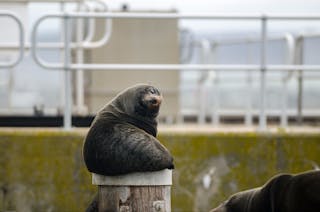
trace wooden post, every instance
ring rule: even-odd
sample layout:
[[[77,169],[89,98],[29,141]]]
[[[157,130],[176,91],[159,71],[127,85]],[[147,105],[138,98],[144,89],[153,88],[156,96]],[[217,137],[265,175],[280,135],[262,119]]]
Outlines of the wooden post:
[[[171,170],[166,169],[161,171],[151,172],[140,172],[117,176],[104,176],[93,173],[92,176],[92,182],[94,185],[98,185],[98,204],[99,212],[104,212],[108,211],[117,212],[171,212],[171,196],[172,174]]]

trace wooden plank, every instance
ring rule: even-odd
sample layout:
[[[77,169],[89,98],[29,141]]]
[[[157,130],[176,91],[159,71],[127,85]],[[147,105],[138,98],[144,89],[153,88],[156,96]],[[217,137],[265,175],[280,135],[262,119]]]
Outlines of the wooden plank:
[[[98,185],[98,204],[99,212],[171,212],[171,198],[172,170],[165,169],[160,171],[150,172],[140,172],[117,176],[104,176],[92,173],[92,182],[94,185]]]
[[[113,212],[117,211],[122,212],[171,212],[171,195],[170,197],[171,186],[109,186],[101,185],[98,190],[99,200],[99,212],[107,212],[111,211]]]

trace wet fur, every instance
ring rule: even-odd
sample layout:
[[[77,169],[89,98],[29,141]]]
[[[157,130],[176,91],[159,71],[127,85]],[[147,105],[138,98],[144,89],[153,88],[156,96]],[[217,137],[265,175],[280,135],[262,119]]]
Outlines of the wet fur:
[[[225,202],[210,212],[320,212],[320,171],[311,171],[295,175],[283,174],[275,176],[262,187],[237,193],[233,195]]]
[[[96,116],[85,139],[83,151],[84,160],[89,171],[103,175],[119,175],[134,172],[155,171],[173,167],[173,159],[168,150],[156,139],[157,131],[157,122],[156,118],[160,108],[150,108],[144,100],[148,100],[150,95],[161,96],[160,92],[154,87],[146,85],[139,85],[128,89],[120,94],[103,108]]]
[[[154,99],[158,100],[162,98],[160,92],[154,87],[147,85],[137,85],[127,89],[118,95],[98,112],[86,136],[83,149],[83,154],[85,163],[89,171],[95,173],[109,176],[120,175],[135,172],[155,171],[174,168],[173,162],[173,158],[167,149],[156,139],[157,131],[157,117],[160,105],[153,106],[151,101]],[[98,200],[97,194],[89,206],[86,211],[91,212],[98,211]]]

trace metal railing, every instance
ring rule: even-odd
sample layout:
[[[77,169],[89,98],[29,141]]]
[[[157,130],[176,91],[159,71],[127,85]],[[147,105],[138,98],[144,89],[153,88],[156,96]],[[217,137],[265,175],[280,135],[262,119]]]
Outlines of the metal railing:
[[[76,60],[79,64],[83,62],[83,50],[97,48],[102,46],[106,44],[109,40],[110,36],[112,32],[112,20],[110,19],[105,20],[104,31],[101,36],[101,37],[94,40],[96,20],[94,19],[88,19],[88,26],[86,32],[84,32],[83,20],[78,20],[77,25],[76,40],[70,43],[70,48],[75,49],[76,53]],[[107,12],[108,8],[106,2],[99,0],[89,0],[85,1],[67,1],[59,2],[61,12],[65,11],[65,5],[71,3],[77,4],[78,8],[78,12]],[[23,58],[23,50],[29,50],[31,47],[31,42],[24,42],[24,35],[20,35],[20,39],[25,43],[9,42],[0,42],[0,50],[20,50],[20,54],[15,63],[9,64],[9,63],[4,66],[0,66],[1,67],[11,67],[18,64]],[[76,73],[76,107],[78,108],[78,112],[86,111],[86,107],[84,101],[84,81],[83,72],[80,68]],[[40,42],[38,48],[44,49],[59,49],[63,54],[64,47],[65,47],[63,42]],[[14,20],[20,21],[18,26],[22,28],[22,23],[19,18]],[[56,3],[58,2],[47,1],[50,3]],[[34,2],[31,0],[27,2]],[[64,89],[62,93],[63,95]]]
[[[106,22],[103,35],[102,37],[95,41],[93,41],[95,29],[96,24],[94,20],[90,20],[88,23],[87,31],[82,33],[87,35],[83,40],[75,42],[71,42],[70,48],[75,49],[80,47],[86,49],[91,49],[100,47],[106,44],[108,41],[112,32],[112,23],[111,19],[107,19]],[[64,42],[41,42],[38,47],[44,49],[64,49]],[[12,50],[20,49],[21,47],[20,43],[10,42],[6,42],[4,43],[0,42],[0,49],[5,50]],[[80,11],[85,9],[85,12],[93,13],[95,12],[95,8],[89,6],[86,1],[80,4]],[[101,12],[107,12],[107,6],[105,2],[101,1],[96,1],[103,6]],[[25,42],[22,46],[23,49],[28,50],[32,46],[30,42]],[[18,17],[12,13],[5,11],[5,14],[9,14],[14,16],[16,21],[18,20],[22,27],[22,23]],[[60,3],[65,4],[65,1]],[[4,16],[10,16],[8,15],[1,15]]]
[[[199,47],[201,50],[202,63],[208,63],[208,60],[215,60],[216,51],[218,47],[238,44],[247,44],[256,43],[260,42],[260,39],[254,38],[244,38],[240,39],[217,40],[213,40],[203,39],[199,41],[193,41],[192,45]],[[294,64],[296,38],[291,34],[288,33],[283,36],[278,36],[267,38],[268,42],[271,41],[284,40],[286,45],[285,58],[285,62],[288,66]],[[213,72],[215,75],[213,84],[214,88],[212,89],[211,93],[213,93],[214,99],[211,112],[211,121],[213,125],[217,125],[220,123],[219,104],[219,84],[220,86],[219,71],[217,70]],[[293,74],[283,73],[282,82],[283,80],[282,99],[281,108],[280,123],[281,127],[287,127],[287,121],[288,117],[286,112],[287,108],[286,102],[287,98],[287,82],[292,76]],[[199,99],[200,105],[198,113],[198,122],[201,124],[205,123],[206,115],[206,104],[204,104],[206,98],[205,93],[206,91],[205,84],[207,80],[200,80],[199,83],[200,90]],[[250,86],[252,82],[251,77],[251,73],[252,72],[248,71],[248,96],[246,100],[246,111],[244,117],[244,121],[246,126],[252,126],[252,105],[251,88]],[[208,79],[208,76],[202,76],[201,79]]]
[[[0,62],[0,68],[11,68],[17,65],[22,60],[24,53],[24,31],[22,22],[20,18],[16,15],[10,12],[6,11],[0,11],[0,17],[7,17],[13,20],[17,24],[19,32],[19,42],[18,47],[19,53],[16,59],[8,62]]]
[[[242,14],[231,15],[221,14],[187,14],[165,13],[98,13],[66,13],[51,14],[40,17],[36,22],[32,31],[32,54],[36,62],[41,66],[48,69],[64,69],[65,71],[66,87],[65,85],[66,93],[65,97],[66,105],[64,115],[64,129],[71,129],[71,107],[72,103],[71,88],[71,79],[70,70],[75,70],[79,69],[88,70],[171,70],[246,70],[260,70],[260,103],[259,126],[260,131],[266,130],[265,97],[266,87],[265,83],[266,79],[266,71],[273,70],[291,71],[298,70],[304,70],[317,71],[320,69],[320,65],[272,65],[266,64],[267,23],[268,21],[287,20],[320,20],[320,15],[276,15],[256,14],[252,15]],[[111,19],[120,18],[157,19],[201,19],[224,20],[235,20],[233,21],[245,20],[260,21],[261,25],[261,37],[260,60],[260,64],[255,65],[237,64],[235,65],[221,64],[139,64],[75,64],[70,62],[70,30],[69,25],[70,19],[76,19],[78,18],[96,18]],[[64,63],[49,63],[40,59],[37,50],[38,46],[37,41],[37,31],[40,23],[49,18],[60,18],[64,20],[64,48],[66,53]]]

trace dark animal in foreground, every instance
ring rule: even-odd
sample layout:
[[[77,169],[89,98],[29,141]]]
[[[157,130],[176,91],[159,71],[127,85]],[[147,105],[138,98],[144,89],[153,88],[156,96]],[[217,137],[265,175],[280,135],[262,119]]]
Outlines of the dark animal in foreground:
[[[157,171],[165,169],[174,169],[173,158],[167,149],[156,139],[157,131],[157,118],[162,100],[161,94],[155,87],[148,85],[136,85],[125,90],[119,94],[98,112],[93,122],[85,139],[83,150],[84,161],[89,171],[95,173],[109,176],[120,175],[135,172]],[[97,197],[94,201],[86,211],[95,211],[97,207]]]
[[[295,175],[285,174],[277,175],[267,182],[264,186],[257,188],[237,193],[233,195],[226,201],[216,208],[209,212],[320,212],[320,171],[311,171]]]

